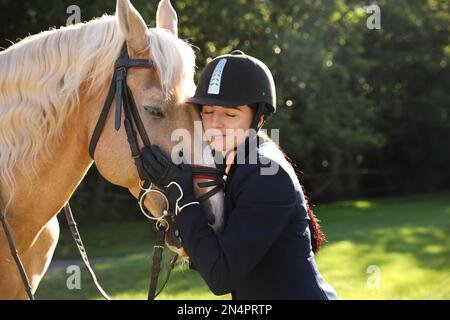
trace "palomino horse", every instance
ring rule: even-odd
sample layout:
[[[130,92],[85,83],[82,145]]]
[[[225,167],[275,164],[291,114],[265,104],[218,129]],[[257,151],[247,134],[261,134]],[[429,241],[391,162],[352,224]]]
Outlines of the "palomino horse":
[[[191,138],[181,143],[191,144],[194,139],[202,139],[194,128],[194,121],[201,120],[197,110],[182,103],[194,88],[193,77],[196,59],[190,46],[177,37],[177,15],[168,0],[161,0],[157,15],[157,28],[148,29],[141,16],[127,0],[117,0],[117,15],[103,17],[86,23],[45,32],[27,38],[0,53],[0,196],[4,207],[0,209],[5,216],[34,293],[49,264],[59,237],[59,228],[56,215],[72,195],[93,162],[89,155],[89,143],[108,91],[114,69],[114,63],[120,54],[122,47],[126,42],[130,58],[151,60],[155,66],[154,70],[134,68],[128,70],[127,79],[144,126],[153,143],[159,145],[169,155],[178,141],[171,141],[171,134],[175,129],[182,128],[191,133]],[[124,127],[114,130],[114,116],[110,112],[95,151],[94,159],[99,172],[111,183],[125,187],[137,198],[140,191],[140,179],[131,155]],[[17,268],[10,254],[4,233],[0,226],[0,299],[23,299],[27,297]],[[215,216],[213,228],[218,231],[223,223],[223,193],[219,192],[203,203],[205,210],[210,217]],[[166,204],[159,196],[145,198],[145,207],[158,216]],[[197,164],[213,167],[213,158],[205,151]],[[195,185],[196,196],[209,192],[211,188],[200,189]],[[192,150],[188,145],[184,150]]]

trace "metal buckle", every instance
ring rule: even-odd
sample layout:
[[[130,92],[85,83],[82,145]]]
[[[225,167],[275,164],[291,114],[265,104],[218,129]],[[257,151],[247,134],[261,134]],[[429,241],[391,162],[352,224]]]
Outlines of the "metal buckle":
[[[158,190],[154,189],[152,189],[153,185],[152,183],[149,188],[145,189],[143,186],[143,181],[140,181],[139,183],[141,190],[145,191],[141,196],[138,201],[141,212],[147,219],[157,222],[155,224],[158,231],[160,228],[164,228],[166,232],[167,231],[169,230],[169,224],[167,220],[166,219],[169,214],[169,201],[164,193]],[[155,193],[161,195],[165,201],[166,203],[166,208],[163,212],[161,216],[157,217],[148,214],[143,204],[145,199],[147,195],[152,194],[150,193]]]

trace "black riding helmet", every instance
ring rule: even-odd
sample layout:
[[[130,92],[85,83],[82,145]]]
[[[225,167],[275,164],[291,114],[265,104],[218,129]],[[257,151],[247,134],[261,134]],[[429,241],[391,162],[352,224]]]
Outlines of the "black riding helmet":
[[[274,79],[268,67],[261,61],[238,50],[235,50],[229,54],[217,57],[208,64],[201,74],[195,94],[192,98],[188,99],[187,103],[199,105],[214,105],[226,107],[236,107],[244,105],[256,106],[254,120],[252,124],[252,128],[256,129],[261,115],[265,115],[265,119],[276,111],[276,93]]]

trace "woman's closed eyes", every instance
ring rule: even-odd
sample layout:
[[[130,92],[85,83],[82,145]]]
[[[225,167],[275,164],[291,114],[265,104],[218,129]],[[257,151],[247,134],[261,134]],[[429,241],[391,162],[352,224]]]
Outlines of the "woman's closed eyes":
[[[202,115],[209,115],[213,113],[213,111],[204,111],[203,110]],[[233,118],[237,116],[234,114],[226,113],[226,116]]]

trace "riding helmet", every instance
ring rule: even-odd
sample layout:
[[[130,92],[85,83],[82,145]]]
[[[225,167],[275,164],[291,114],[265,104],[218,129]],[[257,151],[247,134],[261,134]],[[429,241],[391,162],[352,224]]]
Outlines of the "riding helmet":
[[[260,115],[268,116],[276,111],[276,91],[273,77],[268,67],[261,61],[238,50],[234,50],[229,54],[220,56],[212,60],[205,68],[201,74],[194,96],[186,101],[189,103],[199,105],[213,105],[227,107],[236,107],[244,105],[258,105],[256,112],[254,122],[258,122]]]

